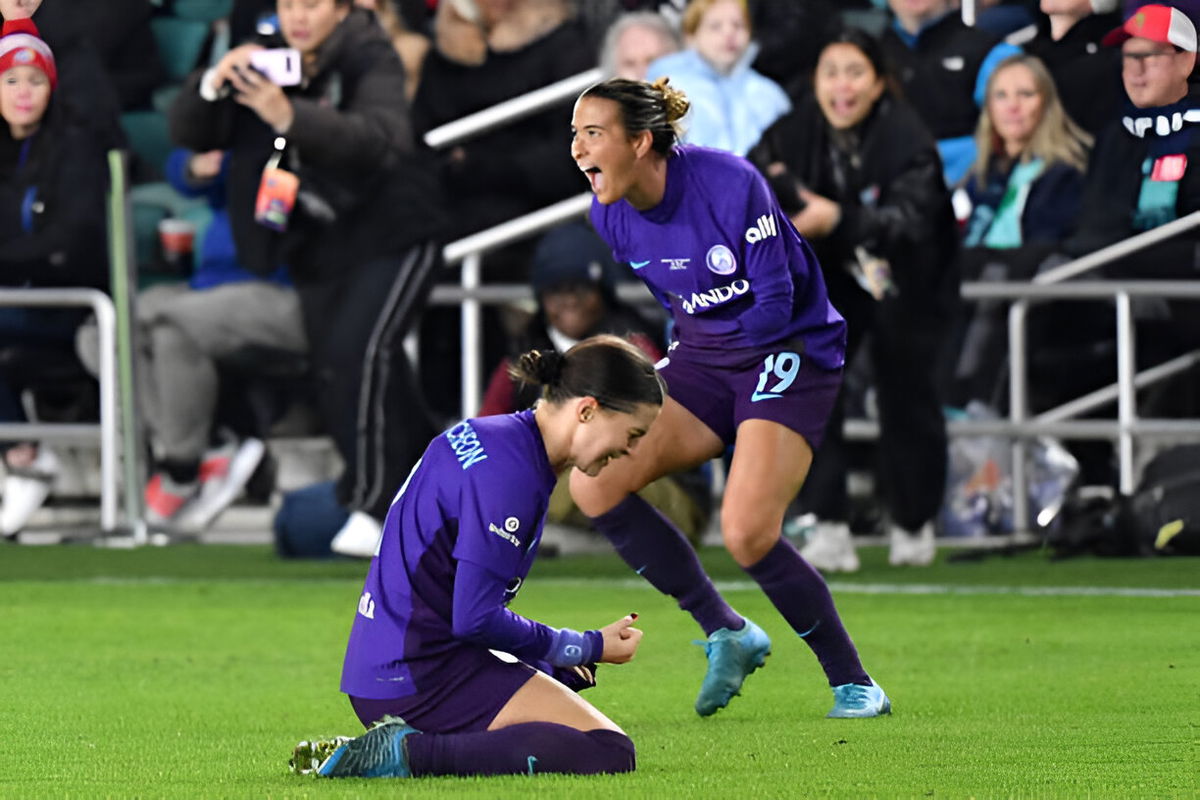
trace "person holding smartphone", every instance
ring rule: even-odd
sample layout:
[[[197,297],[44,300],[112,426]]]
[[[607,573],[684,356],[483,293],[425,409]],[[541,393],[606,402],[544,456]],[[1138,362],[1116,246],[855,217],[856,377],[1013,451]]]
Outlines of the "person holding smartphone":
[[[392,493],[436,430],[400,343],[426,298],[441,253],[436,241],[442,222],[440,189],[415,149],[406,102],[404,69],[390,41],[369,12],[355,8],[351,0],[277,0],[278,32],[233,48],[214,67],[193,74],[170,111],[171,132],[176,143],[200,152],[221,148],[229,152],[227,192],[230,222],[240,261],[249,270],[264,275],[287,263],[300,297],[311,354],[311,373],[322,423],[335,442],[345,467],[338,486],[339,502],[353,512],[345,532],[363,554],[373,551]],[[264,56],[265,51],[290,48],[298,54],[299,81],[283,86],[271,79],[296,75],[292,55]]]

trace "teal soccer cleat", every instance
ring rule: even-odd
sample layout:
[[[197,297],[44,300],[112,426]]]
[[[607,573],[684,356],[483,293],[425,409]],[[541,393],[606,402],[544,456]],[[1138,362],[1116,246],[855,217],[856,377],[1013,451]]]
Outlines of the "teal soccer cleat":
[[[404,740],[408,735],[420,732],[398,717],[388,716],[379,721],[363,735],[342,744],[317,768],[317,775],[327,777],[411,777]]]
[[[303,775],[315,773],[319,768],[333,753],[337,748],[351,741],[353,737],[340,736],[331,738],[299,742],[294,749],[292,757],[289,761],[289,768],[293,773]]]
[[[727,705],[733,696],[737,695],[746,677],[764,664],[766,656],[770,654],[771,643],[767,633],[747,618],[744,627],[737,631],[724,628],[714,631],[704,644],[708,662],[708,668],[695,704],[695,710],[701,716],[709,716]]]
[[[867,718],[891,714],[891,704],[889,699],[879,686],[873,683],[868,686],[856,684],[845,684],[833,687],[835,702],[833,709],[826,715],[830,718]]]

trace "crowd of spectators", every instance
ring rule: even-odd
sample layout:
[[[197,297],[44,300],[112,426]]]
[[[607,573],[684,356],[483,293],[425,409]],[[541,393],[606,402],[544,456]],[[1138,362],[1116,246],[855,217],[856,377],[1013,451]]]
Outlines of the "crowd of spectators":
[[[1200,208],[1193,131],[1200,114],[1191,81],[1197,41],[1186,3],[1142,7],[1113,0],[1031,0],[978,3],[976,24],[965,24],[956,0],[864,0],[860,2],[720,0],[230,0],[188,78],[163,108],[175,152],[157,169],[181,194],[204,199],[213,219],[199,240],[193,271],[138,297],[140,398],[153,468],[145,492],[151,522],[167,528],[207,526],[248,480],[244,464],[261,460],[261,430],[230,434],[217,398],[233,383],[228,368],[250,356],[296,363],[345,468],[329,501],[347,513],[332,546],[343,553],[370,553],[391,498],[432,434],[457,413],[458,312],[428,305],[431,286],[454,276],[441,266],[439,246],[584,191],[566,147],[569,100],[434,152],[422,143],[434,128],[601,64],[606,73],[647,80],[665,76],[693,100],[686,140],[746,155],[767,175],[792,221],[818,254],[833,303],[849,321],[851,370],[862,364],[880,426],[877,481],[896,563],[927,563],[946,470],[945,405],[1004,404],[1004,306],[959,302],[962,280],[1020,280]],[[106,149],[129,145],[121,115],[159,106],[165,77],[153,26],[173,13],[174,0],[0,0],[5,27],[0,47],[0,262],[5,286],[107,285],[103,201]],[[596,244],[576,225],[487,255],[487,280],[533,283],[533,317],[489,309],[485,360],[496,368],[484,406],[493,413],[527,402],[504,378],[504,358],[536,342],[560,347],[599,329],[637,336],[651,355],[664,350],[670,332],[615,299],[620,267],[589,256]],[[96,339],[79,312],[0,308],[0,412],[7,421],[28,418],[27,376],[2,356],[10,344],[79,352],[92,364]],[[845,474],[852,457],[839,425],[857,400],[848,393],[797,506],[841,544],[805,553],[825,569],[854,569]],[[1054,356],[1097,355],[1112,337],[1111,313],[1084,310],[1066,331],[1049,303],[1030,320],[1044,380],[1034,401],[1047,406],[1104,382],[1103,368],[1060,377]],[[14,535],[45,498],[56,468],[53,449],[31,442],[8,445],[0,532]],[[1196,345],[1200,331],[1186,305],[1161,301],[1138,306],[1146,357],[1176,354]],[[1108,266],[1106,277],[1192,278],[1197,267],[1194,233]],[[263,64],[264,51],[296,52],[281,76]],[[421,327],[421,367],[412,364],[402,341]]]

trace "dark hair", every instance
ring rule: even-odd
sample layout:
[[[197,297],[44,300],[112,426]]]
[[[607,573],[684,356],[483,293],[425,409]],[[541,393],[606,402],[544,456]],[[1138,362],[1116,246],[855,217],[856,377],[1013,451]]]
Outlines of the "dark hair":
[[[662,405],[666,392],[665,385],[655,368],[639,349],[624,339],[608,334],[600,334],[581,341],[562,354],[552,350],[534,350],[524,353],[509,368],[509,375],[520,382],[542,385],[542,398],[552,403],[579,397],[594,397],[602,408],[628,413],[640,404]]]
[[[891,73],[881,45],[878,39],[861,29],[853,27],[843,27],[822,43],[818,56],[818,63],[821,54],[832,45],[841,44],[848,44],[861,51],[871,65],[877,77],[883,81],[886,88],[893,95],[898,94],[898,85]]]
[[[644,131],[652,133],[652,149],[666,157],[681,137],[680,121],[690,108],[690,103],[684,92],[668,85],[669,78],[663,76],[652,83],[621,78],[612,78],[592,86],[585,90],[579,98],[594,97],[611,100],[619,105],[623,127],[630,136]]]

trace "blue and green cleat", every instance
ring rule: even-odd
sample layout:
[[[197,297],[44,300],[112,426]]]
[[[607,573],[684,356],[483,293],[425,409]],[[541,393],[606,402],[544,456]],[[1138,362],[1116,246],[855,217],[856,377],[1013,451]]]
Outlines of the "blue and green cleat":
[[[341,744],[320,765],[315,773],[324,777],[412,777],[404,741],[408,735],[420,732],[398,717],[386,716],[364,734]]]
[[[293,773],[303,775],[314,774],[327,759],[341,746],[351,741],[353,737],[339,736],[326,739],[305,740],[298,743],[294,749],[292,757],[289,761],[289,767]]]
[[[701,716],[709,716],[727,705],[734,696],[740,693],[740,689],[746,677],[763,665],[771,650],[771,641],[762,629],[747,618],[744,627],[737,631],[724,628],[714,631],[704,644],[709,666],[695,704],[695,710]]]
[[[869,686],[851,683],[833,687],[835,703],[833,708],[826,716],[830,718],[867,718],[891,714],[891,702],[882,689],[872,682]]]

